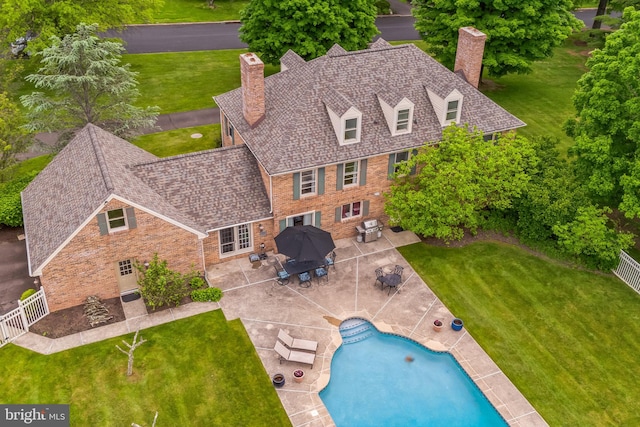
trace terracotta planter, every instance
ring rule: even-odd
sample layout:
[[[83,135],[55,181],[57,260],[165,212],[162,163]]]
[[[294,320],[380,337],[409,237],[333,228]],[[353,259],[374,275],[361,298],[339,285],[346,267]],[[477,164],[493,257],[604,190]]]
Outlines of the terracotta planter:
[[[441,321],[437,320],[435,322],[434,320],[433,327],[434,331],[439,332],[441,331],[443,327],[443,323]]]
[[[293,371],[293,376],[294,382],[299,383],[301,383],[303,380],[305,375],[304,371],[300,369],[297,369]]]

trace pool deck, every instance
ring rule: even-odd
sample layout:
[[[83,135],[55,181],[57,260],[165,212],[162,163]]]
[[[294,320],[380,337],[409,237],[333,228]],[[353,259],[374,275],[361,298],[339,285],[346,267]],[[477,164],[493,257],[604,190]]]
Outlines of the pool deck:
[[[397,234],[386,228],[381,239],[373,242],[359,243],[355,239],[343,239],[336,242],[336,269],[330,268],[328,284],[323,278],[319,283],[314,277],[311,288],[301,288],[294,279],[284,287],[275,282],[275,270],[268,260],[254,267],[246,258],[212,266],[206,273],[212,285],[224,289],[224,297],[219,303],[227,319],[241,318],[269,376],[279,373],[285,374],[286,384],[277,390],[280,399],[294,426],[335,426],[318,393],[329,382],[331,358],[342,341],[337,327],[341,321],[350,317],[361,317],[371,321],[380,331],[400,334],[411,338],[434,350],[449,351],[457,360],[511,426],[523,427],[548,425],[533,407],[464,328],[460,331],[453,331],[449,325],[455,316],[448,310],[410,266],[395,248],[419,241],[415,234],[405,231]],[[273,348],[280,328],[284,329],[293,337],[318,341],[319,345],[314,367],[285,361],[281,363]],[[397,293],[375,286],[375,269],[379,267],[392,267],[397,264],[404,267],[403,281]],[[296,369],[303,369],[305,373],[302,383],[294,383],[292,372]],[[441,332],[434,331],[432,326],[435,319],[441,319],[445,325]]]

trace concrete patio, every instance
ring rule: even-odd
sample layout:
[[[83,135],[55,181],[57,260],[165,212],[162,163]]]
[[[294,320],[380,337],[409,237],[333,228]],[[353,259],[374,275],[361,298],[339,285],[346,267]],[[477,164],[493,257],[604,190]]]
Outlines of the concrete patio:
[[[351,317],[363,317],[374,323],[378,329],[407,336],[434,350],[450,351],[511,426],[546,426],[547,424],[466,330],[455,332],[448,326],[454,317],[413,270],[395,248],[420,240],[410,232],[395,233],[386,228],[381,238],[374,242],[360,243],[353,238],[336,241],[336,269],[330,268],[329,281],[314,279],[311,288],[301,288],[295,279],[283,287],[274,280],[275,270],[268,260],[254,266],[246,259],[239,259],[211,267],[206,273],[211,284],[224,290],[224,298],[219,302],[228,320],[240,317],[269,375],[283,373],[287,383],[277,392],[294,426],[330,426],[335,425],[317,393],[329,383],[331,358],[341,342],[338,326],[342,320]],[[288,362],[281,362],[273,349],[280,327],[296,338],[311,339],[320,342],[314,367]],[[404,267],[403,282],[397,293],[375,286],[375,269],[379,267],[392,267],[397,264]],[[299,367],[306,372],[302,383],[294,383],[292,372]],[[446,327],[440,332],[435,332],[432,327],[434,319],[441,319]]]

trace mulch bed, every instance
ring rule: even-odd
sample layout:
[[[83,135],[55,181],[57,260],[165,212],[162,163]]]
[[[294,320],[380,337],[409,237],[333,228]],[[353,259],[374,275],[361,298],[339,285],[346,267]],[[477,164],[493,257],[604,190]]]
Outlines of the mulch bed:
[[[33,325],[29,328],[31,332],[51,338],[57,338],[92,329],[87,318],[84,316],[84,305],[79,305],[51,313]],[[107,325],[125,320],[124,312],[119,297],[102,301],[110,312],[108,313],[114,317],[107,322],[94,326],[97,327]]]

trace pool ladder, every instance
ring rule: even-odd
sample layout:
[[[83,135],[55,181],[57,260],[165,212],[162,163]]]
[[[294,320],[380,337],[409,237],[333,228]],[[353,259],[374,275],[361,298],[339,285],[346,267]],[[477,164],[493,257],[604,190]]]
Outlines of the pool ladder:
[[[340,325],[339,330],[344,344],[350,344],[364,340],[374,335],[373,327],[369,321],[362,319],[352,318],[354,319],[347,319]]]

